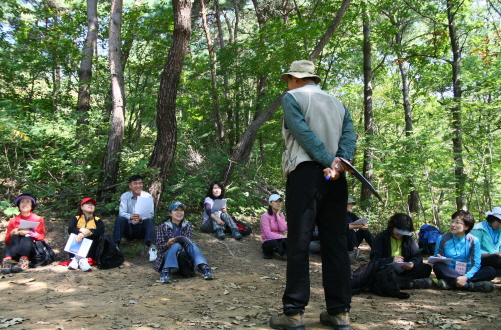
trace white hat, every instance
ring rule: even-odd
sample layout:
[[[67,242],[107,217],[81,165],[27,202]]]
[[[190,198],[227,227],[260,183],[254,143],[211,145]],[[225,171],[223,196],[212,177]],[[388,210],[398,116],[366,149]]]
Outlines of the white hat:
[[[313,73],[315,71],[315,67],[313,62],[306,60],[299,60],[292,63],[288,72],[281,75],[281,79],[287,82],[287,75],[291,75],[298,78],[313,78],[316,84],[320,83],[321,79]]]
[[[269,198],[269,202],[277,201],[278,200],[283,198],[280,195],[276,194],[272,194]]]
[[[492,211],[486,212],[486,216],[492,215],[501,220],[501,207],[495,207]]]

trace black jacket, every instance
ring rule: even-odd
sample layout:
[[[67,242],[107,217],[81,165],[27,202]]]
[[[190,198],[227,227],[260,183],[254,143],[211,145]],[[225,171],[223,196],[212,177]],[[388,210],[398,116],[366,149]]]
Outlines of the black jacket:
[[[373,243],[371,248],[371,252],[370,256],[371,260],[378,260],[384,264],[388,264],[394,261],[391,255],[391,249],[390,234],[387,229],[376,236]],[[405,262],[413,262],[416,267],[422,263],[422,257],[419,251],[418,245],[415,242],[412,236],[404,236],[402,239],[402,252]]]

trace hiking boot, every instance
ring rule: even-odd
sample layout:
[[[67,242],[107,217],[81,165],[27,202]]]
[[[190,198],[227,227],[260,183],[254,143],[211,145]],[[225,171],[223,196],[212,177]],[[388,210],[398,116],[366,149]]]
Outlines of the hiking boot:
[[[14,273],[18,273],[23,271],[27,269],[29,264],[29,260],[25,257],[21,257],[16,265],[11,268],[11,271]]]
[[[160,275],[160,282],[163,283],[171,283],[170,274],[169,270],[166,269],[162,270],[162,271]]]
[[[494,288],[494,286],[492,282],[488,281],[481,281],[477,282],[468,282],[469,284],[468,290],[474,292],[492,292]]]
[[[213,276],[211,272],[211,268],[207,265],[206,266],[205,265],[203,269],[203,273],[202,275],[205,280],[212,280],[213,278]]]
[[[12,260],[9,258],[4,258],[2,262],[2,272],[3,274],[7,274],[11,273],[12,264]]]
[[[149,249],[149,260],[150,262],[154,262],[157,258],[157,252],[156,247],[155,245],[151,245]]]
[[[275,252],[274,251],[274,256],[278,259],[283,260],[287,260],[287,254],[285,253],[279,254],[281,253]]]
[[[337,330],[349,330],[350,328],[350,323],[349,314],[348,312],[344,312],[333,316],[329,315],[327,311],[320,313],[320,321],[322,325],[330,326]]]
[[[224,232],[223,228],[219,228],[217,229],[216,230],[216,234],[218,239],[224,240],[226,237],[226,236]]]
[[[431,287],[432,285],[432,280],[429,278],[424,278],[420,279],[416,279],[412,281],[412,285],[411,289],[427,289]]]
[[[453,287],[446,282],[446,281],[442,279],[441,278],[438,282],[439,287],[444,290],[451,290]]]
[[[302,313],[300,313],[293,316],[288,316],[284,314],[280,314],[276,316],[273,316],[269,319],[269,323],[272,329],[277,329],[294,330],[292,329],[301,330],[306,330],[305,326]]]
[[[236,239],[237,240],[239,240],[243,238],[243,237],[238,229],[239,228],[233,228],[232,231],[232,237]]]
[[[71,261],[69,265],[68,266],[69,269],[73,269],[74,270],[78,269],[78,264],[79,266],[78,260],[75,256]]]
[[[89,263],[87,258],[81,258],[78,262],[78,264],[81,270],[85,272],[91,270],[91,267]]]
[[[273,255],[265,254],[263,252],[263,259],[272,259],[273,257]]]

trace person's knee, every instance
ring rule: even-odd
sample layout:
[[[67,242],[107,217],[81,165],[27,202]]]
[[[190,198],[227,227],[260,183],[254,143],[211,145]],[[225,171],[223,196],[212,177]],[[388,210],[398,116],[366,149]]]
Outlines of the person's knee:
[[[124,217],[120,217],[122,216],[118,217],[115,221],[115,227],[118,224],[124,224],[128,223],[128,219]]]

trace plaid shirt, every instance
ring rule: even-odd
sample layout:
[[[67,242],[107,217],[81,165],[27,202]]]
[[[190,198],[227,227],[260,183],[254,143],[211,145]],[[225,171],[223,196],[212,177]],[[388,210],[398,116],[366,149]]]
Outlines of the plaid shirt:
[[[192,241],[192,225],[189,221],[185,219],[179,224],[180,228],[179,234],[176,236],[173,225],[169,217],[163,224],[158,227],[157,232],[156,242],[157,250],[157,258],[155,261],[153,266],[156,271],[160,271],[164,261],[164,253],[168,250],[167,245],[168,240],[177,236],[182,236],[186,237]]]

